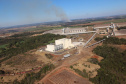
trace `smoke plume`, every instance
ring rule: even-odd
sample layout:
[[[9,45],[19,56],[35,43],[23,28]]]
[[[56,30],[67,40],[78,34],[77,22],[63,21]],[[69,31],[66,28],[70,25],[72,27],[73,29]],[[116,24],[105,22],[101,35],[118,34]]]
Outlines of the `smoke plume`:
[[[65,13],[61,8],[57,7],[54,5],[52,5],[52,10],[54,11],[56,16],[60,18],[61,18],[62,21],[70,22],[70,21]]]
[[[21,0],[22,6],[24,6],[19,9],[22,11],[23,15],[25,15],[27,19],[29,19],[31,21],[38,19],[36,18],[36,14],[40,12],[41,10],[41,16],[43,17],[43,15],[48,15],[48,17],[46,16],[43,18],[41,18],[46,21],[50,21],[50,18],[56,17],[63,21],[70,22],[70,21],[67,16],[63,9],[57,6],[50,1],[52,0],[30,0],[30,2],[23,1]]]
[[[0,13],[1,14],[3,15],[2,19],[3,18],[9,17],[6,20],[6,22],[2,21],[0,21],[0,25],[5,26],[20,25],[24,24],[28,24],[42,22],[57,21],[61,20],[64,21],[68,22],[70,21],[67,16],[63,9],[57,6],[50,1],[52,0],[6,0],[7,4],[6,2],[5,5],[4,4],[2,8],[1,8],[3,12]]]

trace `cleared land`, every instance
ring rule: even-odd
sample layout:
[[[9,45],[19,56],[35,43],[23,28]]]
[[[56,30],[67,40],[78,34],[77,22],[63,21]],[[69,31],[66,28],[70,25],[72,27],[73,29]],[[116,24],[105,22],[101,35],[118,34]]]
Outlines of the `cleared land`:
[[[27,52],[27,53],[15,56],[4,62],[2,64],[0,68],[1,69],[6,70],[4,71],[9,70],[13,72],[18,72],[31,70],[33,68],[41,66],[47,63],[44,61],[48,61],[44,59],[43,60],[38,58],[43,58],[46,56],[42,55],[37,55],[33,53]]]
[[[120,29],[122,30],[115,31],[115,35],[118,36],[122,35],[126,35],[126,29]]]
[[[76,64],[76,62],[82,59],[82,58],[90,56],[91,53],[86,50],[88,49],[82,49],[82,47],[79,48],[83,50],[79,52],[81,53],[80,54],[76,54],[64,59],[65,60],[59,61],[57,61],[56,64],[59,64],[57,68],[52,71],[41,80],[38,82],[40,83],[44,82],[46,80],[51,76],[49,75],[53,75],[55,72],[56,71],[61,68],[63,67],[67,67],[70,68],[70,66]],[[59,70],[59,72],[60,72],[60,71]]]
[[[83,72],[83,70],[86,70],[86,72],[88,75],[89,76],[90,74],[90,78],[93,77],[95,77],[97,74],[97,70],[101,67],[97,64],[94,64],[87,61],[90,59],[95,57],[93,56],[87,56],[77,61],[76,64],[73,65],[74,70],[75,69],[78,69]],[[97,59],[100,61],[102,58],[98,56],[97,55]]]
[[[89,84],[91,83],[87,80],[79,76],[73,72],[71,71],[69,71],[65,69],[64,69],[58,73],[57,72],[59,71],[55,72],[55,74],[50,77],[46,80],[45,84],[75,84],[73,83],[80,84]]]
[[[6,82],[12,82],[16,79],[20,80],[19,81],[23,79],[25,76],[26,75],[17,75],[13,76],[0,76],[0,84],[4,84]]]

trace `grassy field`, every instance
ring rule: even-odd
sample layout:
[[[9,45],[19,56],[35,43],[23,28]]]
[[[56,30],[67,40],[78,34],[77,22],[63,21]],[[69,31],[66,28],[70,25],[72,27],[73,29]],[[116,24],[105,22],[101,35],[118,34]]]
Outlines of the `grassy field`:
[[[3,44],[5,45],[0,45],[0,48],[4,48],[9,44]]]
[[[118,23],[126,22],[126,19],[119,19],[115,20],[111,20],[107,22],[103,23],[106,24],[110,24],[111,22]]]
[[[27,31],[33,31],[40,30],[44,30],[42,31],[47,30],[58,29],[62,29],[64,27],[40,27],[36,28],[31,28],[24,30]]]
[[[42,30],[45,31],[43,30],[47,31],[46,30],[59,29],[66,28],[68,27],[62,27],[64,26],[60,27],[45,27],[33,28],[26,29],[25,31],[33,31]],[[68,28],[74,28],[81,27],[83,26],[71,26],[69,27]]]

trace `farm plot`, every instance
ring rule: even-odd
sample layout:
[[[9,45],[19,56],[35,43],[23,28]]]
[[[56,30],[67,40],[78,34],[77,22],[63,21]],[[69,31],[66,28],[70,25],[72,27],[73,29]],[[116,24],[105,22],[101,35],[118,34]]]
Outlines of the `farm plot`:
[[[49,84],[75,84],[73,83],[82,84],[89,84],[91,83],[87,80],[71,72],[67,70],[62,70],[62,71],[56,74],[55,74],[48,78],[46,84],[49,82],[51,83]]]

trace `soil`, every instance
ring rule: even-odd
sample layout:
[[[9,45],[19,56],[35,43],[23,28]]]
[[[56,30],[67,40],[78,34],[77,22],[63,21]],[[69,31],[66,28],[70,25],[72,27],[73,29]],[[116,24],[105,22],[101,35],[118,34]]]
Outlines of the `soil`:
[[[115,37],[122,38],[126,39],[126,35],[120,35],[122,36],[117,36]]]
[[[82,71],[85,69],[88,74],[90,70],[91,73],[92,71],[92,76],[90,77],[95,77],[97,74],[97,70],[101,67],[99,65],[90,63],[89,61],[88,63],[88,59],[92,58],[92,56],[88,56],[81,59],[82,60],[77,61],[77,63],[73,65],[74,70],[75,69],[78,69]]]
[[[51,83],[52,84],[60,84],[58,83],[63,84],[74,84],[76,82],[78,84],[90,84],[90,82],[86,79],[80,76],[74,72],[66,68],[61,68],[61,69],[57,71],[54,73],[52,73],[54,74],[50,76],[44,83],[45,84],[49,84],[50,81]]]
[[[2,83],[3,84],[2,82],[12,82],[16,79],[20,81],[21,80],[26,76],[24,75],[17,75],[13,76],[0,76],[0,84]],[[1,78],[2,78],[2,79],[1,80]]]

